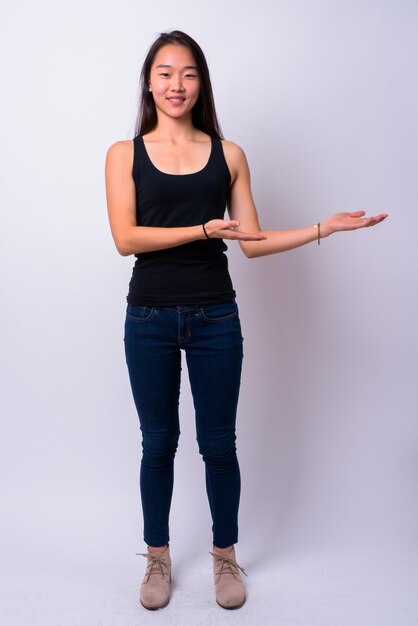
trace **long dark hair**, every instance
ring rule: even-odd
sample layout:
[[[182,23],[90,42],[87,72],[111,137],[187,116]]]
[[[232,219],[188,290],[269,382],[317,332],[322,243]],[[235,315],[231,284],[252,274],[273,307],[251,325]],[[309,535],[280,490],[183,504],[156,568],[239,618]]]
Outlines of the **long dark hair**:
[[[213,137],[220,139],[224,138],[217,118],[208,66],[202,50],[198,44],[187,34],[179,30],[173,30],[169,32],[162,32],[151,46],[144,61],[140,76],[138,111],[135,127],[135,137],[150,132],[157,124],[157,113],[152,94],[148,88],[151,68],[157,53],[162,46],[169,44],[184,46],[190,49],[199,71],[200,81],[200,91],[199,96],[192,110],[192,122],[194,126]]]

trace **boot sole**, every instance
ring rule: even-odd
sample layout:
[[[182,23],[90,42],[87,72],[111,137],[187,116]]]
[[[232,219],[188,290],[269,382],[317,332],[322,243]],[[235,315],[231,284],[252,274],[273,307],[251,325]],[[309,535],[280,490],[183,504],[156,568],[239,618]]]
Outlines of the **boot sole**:
[[[241,604],[236,605],[228,606],[220,604],[218,601],[216,601],[219,606],[223,608],[228,610],[232,610],[237,609],[241,607],[245,604],[246,600],[246,597]]]
[[[140,598],[140,602],[143,607],[149,610],[158,610],[159,608],[163,608],[167,606],[169,603],[169,598],[164,604],[158,605],[149,605],[145,604]]]

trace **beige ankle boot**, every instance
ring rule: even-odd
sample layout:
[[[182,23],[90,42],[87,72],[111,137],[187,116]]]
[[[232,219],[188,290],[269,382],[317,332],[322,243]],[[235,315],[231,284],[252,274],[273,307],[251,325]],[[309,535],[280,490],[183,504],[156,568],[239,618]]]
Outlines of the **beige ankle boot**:
[[[245,570],[236,563],[234,545],[229,553],[209,552],[214,556],[213,563],[214,579],[215,585],[216,601],[222,608],[229,609],[239,608],[244,604],[246,597],[245,589],[243,581],[238,570],[240,570],[246,575]]]
[[[146,571],[140,590],[140,602],[146,608],[152,610],[165,607],[169,603],[171,575],[171,560],[169,550],[169,545],[164,552],[150,552],[147,548],[147,554],[137,553],[147,558],[148,560]]]

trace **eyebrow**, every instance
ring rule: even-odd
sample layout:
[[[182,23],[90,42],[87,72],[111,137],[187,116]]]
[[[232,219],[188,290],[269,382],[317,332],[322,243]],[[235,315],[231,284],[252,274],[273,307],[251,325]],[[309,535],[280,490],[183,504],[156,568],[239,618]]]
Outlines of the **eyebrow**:
[[[183,69],[193,69],[198,70],[198,67],[194,65],[187,65],[189,66],[184,66]],[[156,68],[160,68],[164,67],[168,68],[172,68],[173,66],[165,64],[160,64],[156,66]]]

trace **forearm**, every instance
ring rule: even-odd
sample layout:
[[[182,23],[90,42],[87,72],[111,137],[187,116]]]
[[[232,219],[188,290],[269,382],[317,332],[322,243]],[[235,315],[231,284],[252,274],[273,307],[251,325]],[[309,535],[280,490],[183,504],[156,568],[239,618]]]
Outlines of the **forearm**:
[[[134,254],[154,251],[177,246],[197,240],[206,238],[203,229],[201,225],[186,227],[175,227],[171,228],[161,227],[155,227],[133,226],[126,230],[122,238],[120,238],[116,245],[118,250],[122,256],[128,256]]]
[[[251,258],[263,256],[286,251],[305,245],[318,239],[318,230],[313,226],[309,226],[304,228],[288,230],[265,230],[261,231],[267,236],[267,239],[258,241],[249,241],[241,242],[242,247],[247,257]],[[321,229],[321,237],[323,236]]]

